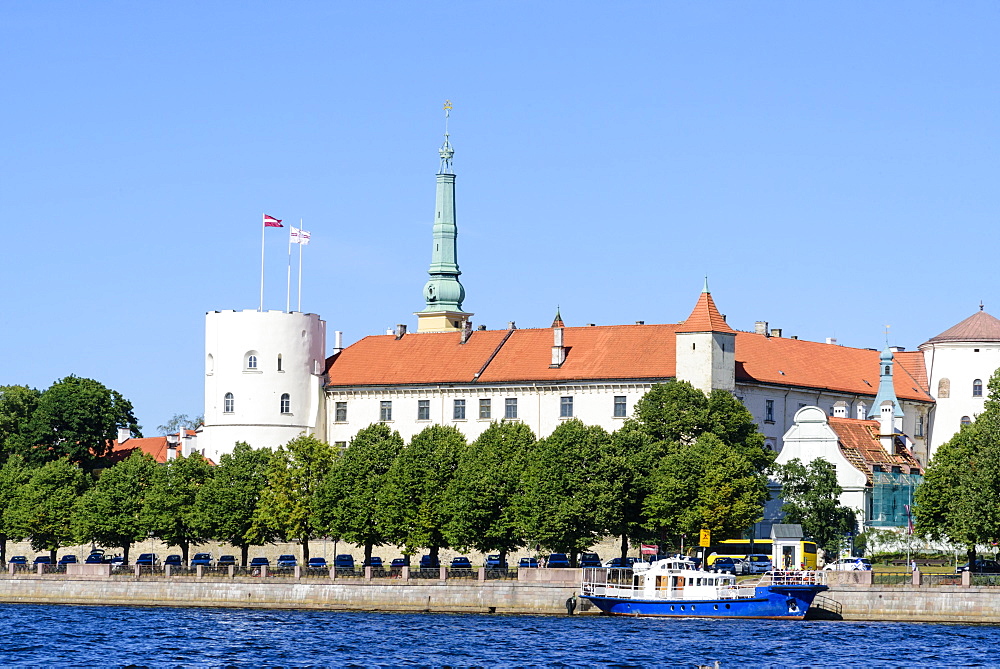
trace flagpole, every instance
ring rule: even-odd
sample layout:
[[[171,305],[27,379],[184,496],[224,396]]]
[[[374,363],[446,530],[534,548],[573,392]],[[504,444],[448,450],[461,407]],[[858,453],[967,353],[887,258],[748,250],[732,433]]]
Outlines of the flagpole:
[[[263,312],[264,282],[264,230],[265,232],[264,218],[267,214],[262,213],[262,226],[261,230],[262,232],[261,255],[261,272],[260,295],[260,304],[259,311]]]
[[[300,217],[300,231],[299,250],[298,283],[298,310],[301,314],[301,298],[302,276],[302,254],[301,231],[303,223]]]
[[[290,312],[290,276],[291,254],[290,250],[292,241],[291,240],[292,235],[291,226],[289,226],[288,247],[288,262],[286,282],[286,313]]]

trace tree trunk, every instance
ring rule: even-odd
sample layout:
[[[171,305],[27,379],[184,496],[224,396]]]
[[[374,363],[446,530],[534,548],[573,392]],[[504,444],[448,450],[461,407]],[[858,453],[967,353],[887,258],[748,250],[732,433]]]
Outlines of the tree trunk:
[[[242,545],[239,546],[241,553],[241,566],[245,568],[248,566],[248,561],[249,545]]]
[[[621,537],[621,553],[620,555],[622,564],[620,565],[623,567],[627,566],[627,557],[629,544],[628,541],[628,535],[624,531]]]
[[[973,545],[968,548],[967,553],[967,560],[969,567],[970,572],[974,572],[974,565],[976,558],[977,554],[975,545]]]
[[[372,556],[373,544],[371,543],[366,543],[364,546],[364,564],[370,564],[371,554]]]
[[[55,564],[57,560],[57,555],[58,547],[57,547],[50,550],[50,560],[52,564]]]
[[[188,560],[190,548],[190,542],[183,542],[179,545],[182,551],[182,562],[185,566],[189,564]]]
[[[499,556],[499,560],[501,565],[505,562],[507,558],[508,552],[505,548],[504,550],[501,550]]]
[[[302,564],[307,566],[310,556],[309,541],[309,537],[303,537],[301,541],[302,549]]]
[[[439,562],[439,547],[435,546],[430,547],[429,556],[433,564]]]
[[[129,560],[129,555],[131,546],[131,542],[127,542],[122,546],[123,552],[123,564],[128,564]]]
[[[6,534],[0,534],[0,565],[7,565],[6,554],[6,548],[8,539]]]

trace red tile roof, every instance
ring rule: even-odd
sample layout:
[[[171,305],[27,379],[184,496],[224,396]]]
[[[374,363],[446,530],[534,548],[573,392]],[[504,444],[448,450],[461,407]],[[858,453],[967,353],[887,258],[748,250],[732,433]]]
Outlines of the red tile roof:
[[[107,453],[106,458],[111,466],[128,458],[138,449],[151,456],[159,463],[167,463],[167,436],[162,436],[143,438],[132,438],[120,444],[117,440],[113,441],[111,450]],[[192,430],[185,430],[185,434],[190,437],[194,437],[197,433]]]
[[[677,332],[688,333],[693,332],[721,332],[734,333],[735,331],[726,323],[725,319],[718,310],[710,293],[706,291],[701,293],[698,301],[688,318],[682,323]]]
[[[981,310],[926,342],[926,344],[950,341],[961,342],[1000,342],[1000,320]]]
[[[879,439],[880,425],[877,421],[830,417],[828,419],[831,427],[838,436],[840,448],[846,459],[868,477],[868,483],[872,483],[872,466],[880,466],[890,471],[893,466],[901,467],[901,473],[910,473],[923,474],[919,463],[898,437],[894,439],[895,453],[888,453]]]
[[[366,337],[326,361],[330,387],[453,383],[492,383],[588,380],[664,380],[675,377],[675,334],[680,326],[670,325],[626,325],[564,328],[565,362],[558,368],[550,368],[554,332],[550,329],[528,329],[473,332],[464,345],[460,333],[423,333]],[[874,397],[878,388],[880,367],[878,351],[737,332],[735,348],[737,381],[823,389]],[[899,399],[933,402],[926,390],[926,374],[921,353],[897,354],[895,388]]]

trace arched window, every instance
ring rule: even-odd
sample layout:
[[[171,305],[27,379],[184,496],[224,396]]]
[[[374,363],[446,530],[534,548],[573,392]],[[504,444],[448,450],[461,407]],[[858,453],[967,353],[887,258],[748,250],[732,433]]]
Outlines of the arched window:
[[[982,397],[983,385],[981,379],[975,379],[973,383],[973,397]]]
[[[246,354],[245,359],[245,370],[251,370],[256,371],[258,366],[258,359],[256,351],[251,351]]]
[[[938,398],[950,398],[950,382],[948,378],[943,378],[939,380],[938,389]]]
[[[290,394],[285,393],[280,396],[280,411],[282,414],[286,414],[290,413]]]
[[[282,355],[278,353],[277,362],[277,371],[282,371]]]
[[[229,392],[224,395],[224,413],[234,413],[234,393]]]
[[[208,353],[206,361],[206,370],[207,374],[214,374],[214,356]]]
[[[962,416],[961,421],[961,425],[969,425],[971,424],[971,420],[969,416]]]
[[[884,375],[888,375],[887,376],[891,374],[891,371],[890,366],[886,365],[884,368]]]

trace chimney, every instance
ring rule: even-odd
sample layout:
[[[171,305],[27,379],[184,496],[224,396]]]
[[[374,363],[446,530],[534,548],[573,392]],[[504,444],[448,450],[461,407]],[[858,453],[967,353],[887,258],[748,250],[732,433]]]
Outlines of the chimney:
[[[834,417],[843,418],[847,418],[847,403],[844,401],[839,401],[835,403],[833,413]]]
[[[401,339],[407,332],[407,324],[397,324],[395,334],[397,340]]]
[[[892,352],[895,353],[901,352],[905,352],[905,347],[899,346],[893,346],[888,349]]]
[[[837,345],[837,338],[833,337],[827,337],[826,340],[826,344],[835,345]]]
[[[768,332],[768,322],[764,321],[755,321],[755,333],[762,335],[767,336]]]
[[[770,335],[771,337],[780,338],[782,335],[782,330],[778,328],[774,328],[770,330]]]
[[[645,324],[644,320],[638,320],[634,322],[637,325],[643,325]]]
[[[884,400],[880,406],[880,414],[879,418],[880,428],[880,439],[884,448],[890,454],[894,453],[893,441],[894,435],[894,403],[890,400]]]
[[[342,331],[335,331],[334,334],[335,335],[333,353],[335,354],[340,352],[343,350],[342,341]]]
[[[167,461],[173,460],[178,457],[179,436],[172,434],[166,436],[167,447],[166,456]]]
[[[486,331],[487,328],[485,324],[481,324],[478,326],[478,330],[481,331]]]
[[[564,333],[564,329],[560,327],[553,328],[554,342],[552,348],[552,358],[550,368],[559,368],[564,363],[566,356],[566,349],[563,337]]]
[[[131,438],[131,432],[129,428],[125,427],[119,427],[118,430],[118,435],[117,440],[119,444],[123,444]]]
[[[789,337],[791,338],[789,339],[795,340],[799,339],[797,335],[793,335]]]
[[[471,335],[472,331],[472,324],[470,320],[466,319],[463,327],[460,342],[462,344],[466,343]]]
[[[509,330],[513,330],[517,329],[516,327],[516,323],[513,321],[509,321],[508,324],[507,329]]]

